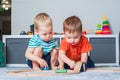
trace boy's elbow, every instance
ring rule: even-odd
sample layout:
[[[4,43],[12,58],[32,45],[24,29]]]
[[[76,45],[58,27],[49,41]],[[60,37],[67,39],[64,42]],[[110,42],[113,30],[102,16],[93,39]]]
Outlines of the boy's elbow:
[[[25,57],[28,58],[28,51],[25,52]]]
[[[25,57],[27,58],[27,53],[25,53]]]
[[[27,58],[28,58],[30,51],[31,50],[27,49],[24,56]]]

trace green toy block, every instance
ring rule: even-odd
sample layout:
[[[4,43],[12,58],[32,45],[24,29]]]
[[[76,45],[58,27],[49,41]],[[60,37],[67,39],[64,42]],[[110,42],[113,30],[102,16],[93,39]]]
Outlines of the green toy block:
[[[103,24],[109,24],[108,21],[103,21]]]
[[[54,71],[57,73],[66,73],[68,71],[65,69],[58,69]]]

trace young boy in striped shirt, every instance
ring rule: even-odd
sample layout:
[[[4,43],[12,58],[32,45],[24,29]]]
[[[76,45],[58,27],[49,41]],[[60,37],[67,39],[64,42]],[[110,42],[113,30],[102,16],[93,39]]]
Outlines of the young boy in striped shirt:
[[[54,69],[58,68],[55,66],[58,56],[58,45],[56,40],[52,38],[53,34],[52,35],[53,30],[52,21],[49,15],[45,13],[40,13],[37,15],[36,16],[34,20],[34,31],[35,35],[33,35],[33,37],[29,40],[28,47],[26,51],[25,56],[27,59],[27,63],[29,67],[35,70],[39,70],[41,67],[41,69],[46,67],[50,67],[49,68],[54,70]]]

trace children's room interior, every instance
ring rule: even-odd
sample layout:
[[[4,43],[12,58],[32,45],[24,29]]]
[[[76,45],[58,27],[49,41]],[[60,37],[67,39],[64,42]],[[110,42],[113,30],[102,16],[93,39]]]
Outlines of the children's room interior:
[[[55,0],[0,0],[0,76],[1,80],[33,80],[51,80],[55,79],[56,80],[89,80],[87,79],[95,80],[120,80],[120,27],[120,15],[119,17],[120,11],[119,12],[120,6],[119,4],[120,2],[119,0],[112,1],[114,0],[98,0],[100,1],[94,0],[59,0],[61,1]],[[28,65],[27,66],[25,53],[28,46],[29,40],[38,32],[35,32],[34,17],[39,13],[46,13],[51,17],[53,29],[52,33],[53,37],[57,42],[59,47],[60,46],[62,41],[65,36],[65,34],[63,30],[63,24],[64,20],[70,16],[75,16],[79,17],[82,23],[82,30],[81,35],[87,38],[87,39],[90,43],[92,47],[92,50],[88,51],[87,54],[88,58],[86,63],[82,62],[79,63],[79,62],[75,64],[73,69],[58,69],[58,68],[54,70],[32,70]],[[58,56],[59,58],[59,53]],[[58,63],[59,65],[59,60]]]

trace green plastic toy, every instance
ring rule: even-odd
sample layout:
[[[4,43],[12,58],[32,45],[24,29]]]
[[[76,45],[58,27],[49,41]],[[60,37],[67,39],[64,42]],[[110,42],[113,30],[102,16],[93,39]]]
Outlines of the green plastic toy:
[[[66,73],[68,71],[65,69],[58,69],[54,71],[57,73]]]

